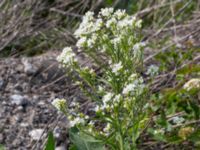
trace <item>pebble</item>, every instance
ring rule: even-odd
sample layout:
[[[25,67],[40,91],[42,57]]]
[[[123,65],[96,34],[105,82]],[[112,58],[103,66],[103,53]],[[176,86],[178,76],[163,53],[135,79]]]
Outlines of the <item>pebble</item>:
[[[21,95],[15,94],[10,97],[11,99],[11,103],[14,104],[18,105],[22,105],[24,101],[24,97]]]
[[[37,67],[35,66],[28,61],[28,60],[24,58],[23,60],[22,58],[22,62],[24,66],[24,72],[28,75],[32,75],[36,73],[38,69],[39,68],[35,68]]]
[[[61,129],[59,127],[55,127],[55,130],[54,128],[53,133],[55,138],[59,138],[61,135]]]
[[[24,123],[24,122],[19,125],[22,127],[28,127],[30,125],[28,123]]]
[[[60,147],[56,147],[55,150],[65,150],[67,149],[63,146],[58,146]]]
[[[35,140],[39,140],[42,135],[44,131],[43,129],[35,129],[29,132],[29,137],[30,135],[32,139]]]

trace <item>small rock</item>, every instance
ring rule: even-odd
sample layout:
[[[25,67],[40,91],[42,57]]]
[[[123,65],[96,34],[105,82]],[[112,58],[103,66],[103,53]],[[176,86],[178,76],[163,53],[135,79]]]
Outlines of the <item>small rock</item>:
[[[23,106],[19,106],[18,105],[17,110],[22,111],[23,110]]]
[[[43,129],[35,129],[31,131],[30,130],[29,134],[33,140],[39,140],[42,135],[44,131]]]
[[[27,123],[21,123],[20,126],[23,127],[28,127],[30,125]]]
[[[10,97],[11,99],[11,103],[14,104],[19,105],[23,104],[24,98],[23,96],[16,94],[15,94]]]
[[[61,135],[61,129],[59,127],[55,127],[55,130],[54,128],[53,133],[55,138],[59,138]]]
[[[23,61],[22,62],[24,66],[24,72],[28,75],[32,75],[36,73],[38,69],[37,67],[32,64],[25,58],[21,60]]]
[[[45,102],[41,101],[39,102],[38,103],[39,106],[44,106],[45,104]]]
[[[58,146],[60,147],[56,147],[55,150],[66,150],[65,146]]]

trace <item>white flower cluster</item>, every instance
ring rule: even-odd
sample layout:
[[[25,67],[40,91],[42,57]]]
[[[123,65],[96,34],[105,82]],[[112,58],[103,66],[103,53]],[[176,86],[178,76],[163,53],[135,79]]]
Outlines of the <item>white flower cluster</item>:
[[[116,74],[117,76],[119,72],[123,67],[122,64],[121,60],[119,63],[114,64],[111,66],[112,70],[112,72]]]
[[[78,38],[78,41],[76,45],[79,48],[90,48],[101,49],[105,49],[104,45],[106,40],[114,41],[113,42],[116,48],[117,46],[117,42],[118,44],[120,40],[118,37],[121,35],[127,35],[128,31],[131,31],[136,28],[140,28],[141,26],[141,20],[136,20],[136,17],[132,16],[129,16],[126,12],[125,14],[125,10],[117,10],[115,13],[113,8],[104,8],[103,10],[102,8],[97,18],[94,17],[94,13],[92,12],[87,12],[83,18],[83,20],[78,29],[74,33],[76,38]],[[110,32],[113,34],[106,38],[104,37],[105,33],[107,33]],[[131,43],[130,40],[129,39],[129,44],[130,42],[133,46],[133,42]],[[130,37],[133,33],[129,33]],[[123,36],[120,38],[124,38]],[[132,37],[132,41],[134,40]]]
[[[147,75],[154,76],[158,74],[159,68],[158,66],[153,65],[149,66],[149,67],[146,73]]]
[[[105,135],[108,136],[110,132],[111,128],[111,124],[109,123],[107,123],[105,127],[103,129]]]
[[[131,83],[125,86],[127,87],[124,88],[122,93],[126,95],[130,93],[130,92],[135,90],[136,86],[135,83]]]
[[[57,98],[53,100],[52,105],[58,109],[56,110],[63,111],[67,108],[67,103],[65,99],[61,99]]]
[[[85,119],[82,117],[78,116],[74,118],[70,116],[68,117],[69,121],[69,127],[74,127],[76,125],[80,124],[84,124],[85,123]]]
[[[95,74],[95,73],[94,69],[90,68],[87,66],[85,67],[84,68],[83,66],[82,71],[86,72],[90,74]]]
[[[200,89],[200,79],[199,78],[195,78],[188,81],[188,82],[184,84],[183,88],[188,91],[192,90],[193,89]]]
[[[141,77],[139,78],[137,78],[130,83],[125,86],[122,92],[124,95],[128,95],[131,94],[133,96],[139,95],[143,93],[145,86],[143,82],[143,78]],[[132,79],[134,79],[135,74],[133,74],[132,76],[131,74]]]
[[[89,118],[89,116],[82,113],[78,113],[80,109],[80,105],[79,102],[72,101],[70,104],[70,107],[68,113],[68,117],[67,115],[69,122],[69,126],[72,127],[76,125],[83,124],[85,124],[86,120],[90,119]]]
[[[102,104],[98,105],[96,105],[96,107],[94,109],[95,112],[102,112],[106,109],[107,110],[109,110],[113,108],[119,104],[120,100],[122,97],[120,94],[116,95],[112,94],[114,93],[108,92],[103,96],[102,100]]]
[[[112,99],[114,95],[115,94],[109,92],[107,93],[103,96],[102,101],[103,103],[101,105],[97,105],[95,108],[96,113],[97,112],[101,111],[105,109],[107,109],[111,106],[109,106],[109,102],[113,100]]]
[[[136,72],[136,68],[139,63],[137,57],[141,58],[142,50],[144,46],[144,42],[138,42],[141,40],[136,31],[141,27],[141,20],[137,20],[135,16],[130,16],[123,10],[114,11],[113,8],[101,9],[100,13],[95,18],[93,12],[87,12],[83,18],[83,20],[79,27],[74,33],[77,40],[76,46],[78,47],[78,51],[83,51],[85,56],[91,60],[94,67],[102,67],[100,74],[96,74],[94,70],[84,66],[85,65],[79,65],[75,57],[73,50],[69,47],[65,48],[57,59],[66,67],[72,67],[78,74],[81,80],[75,84],[82,86],[81,88],[89,87],[86,92],[91,92],[88,94],[92,99],[97,100],[94,107],[92,104],[93,111],[97,114],[90,118],[86,115],[82,113],[78,113],[81,108],[79,104],[75,102],[70,103],[67,115],[69,122],[69,126],[85,127],[91,134],[97,133],[98,134],[109,135],[114,127],[113,120],[117,119],[121,121],[123,125],[121,126],[126,126],[129,120],[133,119],[131,115],[133,111],[137,97],[141,95],[144,91],[145,87],[143,80]],[[53,103],[55,107],[59,109],[63,108],[64,102],[57,99]],[[95,128],[94,125],[100,125],[105,125],[105,128]]]
[[[75,55],[71,47],[65,47],[62,52],[57,58],[57,61],[61,63],[63,66],[64,67],[68,67],[72,65],[73,63],[77,61],[75,57]]]
[[[112,8],[105,8],[100,10],[102,11],[99,13],[99,16],[107,17],[107,18],[111,17],[112,13],[113,15],[114,9]]]
[[[140,42],[136,43],[133,47],[133,50],[137,50],[136,51],[141,49],[142,48],[146,46],[146,43],[144,42]]]
[[[77,38],[83,36],[85,34],[91,33],[90,32],[90,28],[92,28],[94,26],[92,22],[94,19],[94,13],[89,11],[90,12],[87,12],[83,18],[82,22],[79,27],[75,32],[74,34],[76,37]]]
[[[172,118],[173,123],[178,125],[182,124],[185,120],[183,117],[176,116]]]

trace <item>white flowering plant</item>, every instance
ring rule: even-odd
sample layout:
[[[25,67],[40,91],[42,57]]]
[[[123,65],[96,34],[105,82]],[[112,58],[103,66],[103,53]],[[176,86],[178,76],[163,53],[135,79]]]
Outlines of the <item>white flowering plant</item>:
[[[76,133],[80,136],[83,135],[94,139],[103,145],[102,149],[127,150],[131,150],[136,149],[137,140],[145,128],[148,120],[148,107],[147,94],[148,88],[138,70],[141,70],[143,63],[143,51],[145,43],[141,42],[141,20],[137,20],[135,16],[130,16],[123,10],[118,10],[114,11],[113,8],[106,8],[101,10],[96,17],[93,12],[87,12],[83,18],[82,22],[79,27],[75,32],[75,36],[78,40],[76,44],[78,50],[75,53],[71,47],[66,47],[58,57],[58,61],[62,64],[62,66],[68,69],[73,73],[76,80],[80,80],[77,83],[91,102],[92,104],[90,110],[92,115],[88,115],[85,111],[83,112],[79,102],[72,102],[64,112],[69,120],[69,125],[72,129],[76,129]],[[90,67],[80,63],[78,56],[79,53],[90,61]],[[56,108],[61,108],[64,104],[63,99],[60,105],[57,99],[56,102]],[[72,141],[78,149],[80,149],[76,143],[73,135]]]

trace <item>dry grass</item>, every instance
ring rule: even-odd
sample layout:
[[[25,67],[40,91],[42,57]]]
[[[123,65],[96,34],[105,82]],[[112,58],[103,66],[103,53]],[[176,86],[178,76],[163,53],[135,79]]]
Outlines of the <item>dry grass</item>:
[[[73,31],[76,26],[77,22],[87,10],[94,10],[101,4],[102,0],[95,2],[91,0],[57,0],[59,1],[51,0],[46,1],[40,0],[21,0],[17,1],[9,0],[2,0],[0,3],[0,51],[2,55],[10,55],[14,56],[25,53],[30,55],[40,53],[47,50],[52,49],[58,49],[68,44],[73,44],[75,40],[72,34]]]

